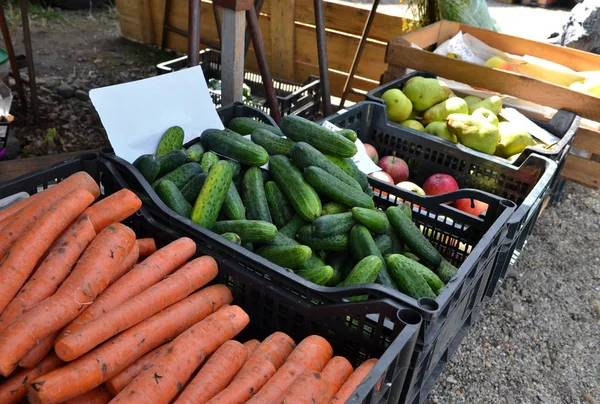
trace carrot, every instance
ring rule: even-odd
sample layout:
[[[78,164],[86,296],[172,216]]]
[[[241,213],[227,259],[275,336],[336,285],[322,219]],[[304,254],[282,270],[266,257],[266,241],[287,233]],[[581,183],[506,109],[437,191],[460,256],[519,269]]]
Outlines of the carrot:
[[[35,404],[44,403],[59,403],[78,396],[98,386],[132,364],[140,357],[177,336],[196,323],[202,320],[225,304],[231,303],[232,299],[231,293],[225,285],[215,285],[207,287],[120,334],[84,356],[51,373],[37,380],[40,384],[36,391],[29,391],[28,397],[30,402]]]
[[[154,239],[152,238],[143,238],[137,240],[139,245],[140,251],[140,257],[147,257],[153,254],[157,251],[157,247]]]
[[[196,251],[196,244],[190,238],[180,238],[156,252],[119,279],[114,284],[110,286],[82,313],[77,318],[61,331],[56,343],[80,329],[86,324],[92,321],[126,301],[136,296],[161,280],[193,256]]]
[[[100,386],[76,398],[69,400],[65,401],[65,404],[105,404],[109,403],[113,396],[110,393],[104,386]]]
[[[320,372],[330,360],[333,354],[333,350],[330,344],[323,338],[315,334],[304,339],[291,353],[284,364],[277,372],[248,403],[257,404],[261,403],[268,404],[276,402],[304,371]]]
[[[136,240],[132,248],[128,254],[121,262],[115,271],[109,283],[109,287],[110,286],[120,279],[123,276],[137,263],[139,256],[139,247]]]
[[[249,356],[257,349],[261,342],[256,339],[253,339],[248,341],[243,344],[246,348],[248,351]]]
[[[131,249],[135,241],[135,235],[132,230],[122,224],[113,224],[101,232],[88,247],[68,278],[60,287],[56,293],[41,303],[27,311],[0,335],[0,374],[6,376],[12,372],[16,364],[35,344],[39,340],[51,333],[59,330],[76,317],[78,312],[93,301],[104,289],[110,281],[114,272],[122,260]]]
[[[135,193],[127,189],[123,189],[103,199],[89,208],[85,212],[94,226],[97,233],[112,223],[120,222],[133,214],[141,207],[142,203]]]
[[[4,261],[0,266],[0,312],[4,311],[10,302],[27,280],[35,268],[39,260],[45,252],[69,225],[72,221],[80,215],[82,211],[94,201],[94,197],[87,191],[83,189],[76,189],[50,209],[12,246]]]
[[[287,335],[281,332],[275,332],[265,339],[257,348],[249,358],[247,362],[262,361],[266,360],[272,363],[277,370],[282,366],[286,359],[295,347],[294,341]],[[240,372],[241,375],[244,372],[246,367],[251,365],[247,364]]]
[[[29,205],[34,201],[40,197],[44,193],[39,193],[31,196],[0,211],[0,231],[4,227],[22,210]]]
[[[64,364],[56,355],[52,353],[45,358],[36,367],[29,369],[23,369],[9,378],[0,383],[0,402],[6,404],[11,404],[19,402],[25,398],[29,384],[36,379],[58,368]]]
[[[187,404],[204,403],[214,397],[228,385],[243,365],[248,357],[248,349],[239,342],[230,340],[224,343],[208,360],[200,369],[198,373],[183,391],[175,402],[175,404]]]
[[[362,382],[377,362],[377,359],[369,359],[361,364],[351,375],[342,386],[335,395],[330,403],[345,403],[352,395],[356,389]]]
[[[43,360],[50,352],[53,348],[53,344],[58,332],[54,332],[43,338],[39,341],[37,343],[24,357],[19,360],[18,365],[23,368],[31,368],[35,366]]]
[[[99,344],[149,317],[172,304],[184,298],[216,277],[218,270],[216,261],[211,256],[202,256],[188,263],[169,277],[96,319],[88,323],[75,333],[63,338],[55,344],[55,351],[60,358],[66,361],[72,360],[89,351]]]
[[[0,317],[0,334],[20,316],[27,310],[54,294],[60,285],[67,277],[71,269],[89,244],[96,235],[93,226],[84,214],[68,229],[61,236],[46,258],[10,303]]]
[[[42,191],[36,199],[26,206],[20,211],[19,216],[15,215],[9,223],[5,225],[0,234],[0,263],[2,261],[14,243],[31,228],[32,225],[40,219],[47,210],[64,197],[76,189],[81,188],[85,189],[92,194],[95,199],[99,196],[100,191],[98,186],[91,176],[84,172],[79,172],[71,176],[54,186]]]
[[[206,403],[208,404],[239,404],[247,402],[256,391],[260,390],[263,385],[277,372],[272,363],[268,361],[253,361],[250,366],[243,365],[247,371],[242,374],[237,376],[228,386],[213,398]]]
[[[172,341],[168,350],[156,360],[153,368],[141,374],[114,398],[113,404],[134,402],[139,403],[147,403],[170,402],[197,368],[207,356],[236,335],[249,323],[249,316],[238,306],[231,306],[216,312],[190,328]]]

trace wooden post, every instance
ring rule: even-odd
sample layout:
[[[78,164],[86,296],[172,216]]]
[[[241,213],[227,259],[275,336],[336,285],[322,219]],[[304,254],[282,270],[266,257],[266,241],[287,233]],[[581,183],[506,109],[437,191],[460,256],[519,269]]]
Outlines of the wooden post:
[[[272,39],[270,42],[270,64],[273,76],[279,78],[291,81],[295,81],[295,66],[294,62],[295,50],[295,0],[270,0],[270,36]]]

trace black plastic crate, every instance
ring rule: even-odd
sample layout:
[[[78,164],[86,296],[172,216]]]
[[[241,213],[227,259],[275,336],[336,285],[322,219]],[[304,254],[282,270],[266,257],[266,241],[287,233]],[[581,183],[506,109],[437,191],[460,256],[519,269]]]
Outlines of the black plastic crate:
[[[239,336],[241,340],[254,338],[262,339],[275,331],[282,331],[290,335],[297,342],[308,335],[317,334],[327,339],[334,348],[334,354],[347,357],[355,367],[372,356],[380,359],[348,403],[397,403],[411,358],[421,322],[421,317],[417,312],[388,299],[369,300],[368,302],[340,303],[324,294],[313,292],[307,294],[302,285],[267,268],[262,272],[257,270],[251,257],[239,255],[232,252],[229,246],[213,242],[211,238],[201,237],[176,223],[166,223],[155,219],[142,207],[138,213],[123,221],[135,231],[138,237],[154,237],[159,247],[183,236],[191,237],[197,242],[197,255],[212,255],[219,264],[219,275],[214,282],[226,284],[232,292],[234,299],[233,303],[241,306],[250,315],[251,323]],[[74,159],[0,185],[0,196],[6,197],[22,192],[32,195],[79,171],[86,171],[99,182],[102,196],[109,195],[125,187],[125,183],[111,163],[98,159],[95,154],[85,154],[79,159]]]
[[[361,141],[372,144],[377,150],[380,156],[390,155],[394,152],[408,163],[412,181],[422,184],[431,174],[444,173],[453,176],[461,188],[473,188],[482,190],[515,202],[518,206],[508,223],[508,231],[485,294],[486,298],[492,297],[507,273],[509,266],[522,250],[537,218],[543,202],[551,191],[550,187],[557,170],[556,163],[535,153],[530,154],[520,166],[500,164],[479,153],[466,152],[452,143],[424,136],[419,132],[388,122],[385,104],[370,102],[362,102],[325,119],[340,128],[349,128],[356,131]]]
[[[320,108],[320,82],[318,76],[311,76],[302,84],[274,78],[272,79],[281,115],[297,115],[313,121],[317,118]],[[247,101],[248,105],[258,108],[269,114],[270,110],[266,101],[266,95],[261,75],[257,73],[245,70],[244,75],[244,83],[250,87],[252,100]],[[200,51],[199,59],[206,79],[221,79],[221,55],[219,51],[207,49]],[[187,68],[187,55],[178,58],[158,64],[156,68],[159,75]],[[215,107],[221,107],[221,94],[210,92]]]

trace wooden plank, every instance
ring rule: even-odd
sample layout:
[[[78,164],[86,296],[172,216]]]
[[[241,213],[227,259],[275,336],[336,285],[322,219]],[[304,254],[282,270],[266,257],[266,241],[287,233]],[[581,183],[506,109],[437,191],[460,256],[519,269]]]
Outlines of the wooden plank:
[[[278,38],[274,41],[270,41],[270,65],[272,77],[290,80],[294,80],[294,50],[296,46],[295,39],[295,0],[271,0],[269,12],[270,14],[270,34],[272,38]]]
[[[574,141],[573,146],[574,146],[587,151],[593,154],[600,154],[600,133],[583,127],[580,127],[577,132]],[[597,174],[600,176],[600,173]]]
[[[78,157],[85,153],[96,153],[98,149],[82,151],[77,152],[63,153],[51,155],[32,157],[21,159],[2,161],[0,163],[0,183],[2,183],[32,172],[46,168],[64,161],[73,159]]]
[[[439,36],[442,22],[436,22],[436,23],[426,26],[415,31],[409,32],[405,34],[400,37],[393,39],[394,40],[389,42],[391,43],[395,41],[410,42],[422,48],[426,48],[437,43]]]
[[[443,21],[440,26],[440,30],[438,35],[437,44],[441,44],[455,36],[460,30],[461,24],[457,23],[458,22]]]
[[[245,11],[235,11],[228,9],[223,9],[222,39],[221,68],[222,91],[221,93],[223,105],[238,101],[242,102],[243,94],[243,88],[245,45],[245,30],[246,24]]]
[[[149,4],[150,0],[138,0],[138,11],[140,19],[141,25],[142,41],[146,44],[154,44],[153,25],[152,17]]]
[[[578,183],[582,185],[596,189],[600,189],[600,163],[574,156],[571,155],[567,160],[562,171],[561,175],[568,180]]]

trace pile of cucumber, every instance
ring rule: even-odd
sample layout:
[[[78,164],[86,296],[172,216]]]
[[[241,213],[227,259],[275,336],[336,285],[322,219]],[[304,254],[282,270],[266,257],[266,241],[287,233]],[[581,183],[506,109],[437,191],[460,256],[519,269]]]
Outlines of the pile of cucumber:
[[[140,156],[133,164],[149,182],[163,202],[175,212],[318,285],[335,286],[349,286],[375,282],[404,293],[416,299],[424,297],[435,298],[457,271],[429,242],[412,220],[410,206],[402,204],[383,210],[375,206],[368,180],[350,158],[356,154],[356,133],[351,130],[334,132],[298,116],[285,116],[279,128],[245,117],[234,118],[224,130],[208,129],[186,150],[183,146],[184,131],[177,126],[165,131],[155,154]],[[268,171],[260,168],[268,163]],[[365,299],[364,295],[352,299]]]

